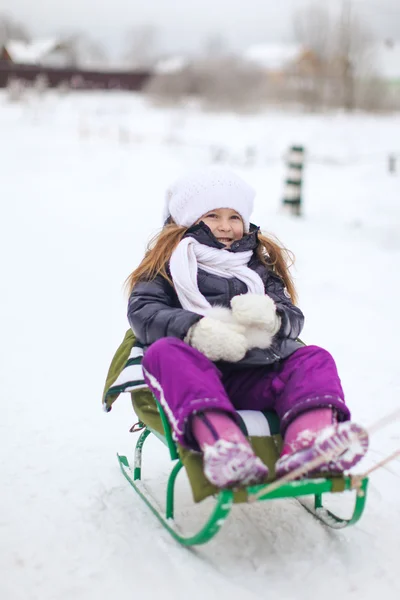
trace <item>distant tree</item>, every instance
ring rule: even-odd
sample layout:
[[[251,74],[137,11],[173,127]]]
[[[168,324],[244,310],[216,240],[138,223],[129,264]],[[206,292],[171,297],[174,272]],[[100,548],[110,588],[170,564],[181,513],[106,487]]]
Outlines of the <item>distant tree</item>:
[[[0,46],[5,44],[11,40],[18,40],[27,42],[30,41],[30,35],[26,27],[19,22],[15,20],[10,16],[4,13],[0,13]]]
[[[86,63],[92,65],[105,65],[108,61],[108,56],[104,46],[99,40],[95,40],[91,38],[87,37],[84,40],[84,47],[86,55]]]
[[[305,72],[299,71],[300,93],[300,101],[315,107],[322,105],[326,102],[330,104],[342,106],[349,110],[354,110],[357,100],[357,86],[360,80],[374,76],[371,70],[372,62],[372,37],[361,18],[354,11],[351,0],[342,0],[341,8],[339,16],[332,16],[327,7],[314,2],[305,8],[296,13],[294,20],[294,30],[297,41],[313,56],[313,62],[308,61],[307,66],[312,68]]]
[[[333,25],[332,18],[328,9],[326,6],[321,6],[321,2],[311,2],[309,6],[296,12],[294,16],[293,24],[293,28],[296,41],[305,48],[312,51],[322,61],[328,61],[332,48],[332,33]]]
[[[324,103],[327,92],[328,83],[330,75],[330,61],[332,50],[333,29],[334,25],[328,7],[312,2],[306,7],[296,12],[293,21],[293,27],[295,38],[302,48],[301,55],[293,68],[296,79],[296,89],[299,101],[314,110],[321,107]]]
[[[207,58],[213,59],[214,58],[220,58],[226,56],[230,54],[226,40],[221,34],[210,34],[205,40],[203,45],[202,54]]]
[[[72,65],[77,67],[86,68],[102,66],[107,62],[107,57],[105,49],[99,41],[93,39],[86,32],[80,32],[70,35],[64,43],[68,46]]]
[[[85,68],[98,67],[102,66],[107,63],[107,54],[102,44],[83,31],[65,31],[59,34],[60,43],[62,44],[64,53],[67,57],[68,66]]]
[[[356,100],[356,90],[357,80],[361,77],[370,76],[373,61],[372,50],[372,46],[373,40],[372,35],[364,23],[355,12],[351,0],[343,0],[342,9],[339,19],[335,28],[333,55],[333,62],[338,84],[338,90],[345,108],[350,111],[355,108]]]
[[[158,58],[159,52],[158,44],[157,40],[158,36],[158,31],[153,25],[143,25],[130,28],[125,37],[125,48],[124,59],[131,68],[148,68],[154,64]]]

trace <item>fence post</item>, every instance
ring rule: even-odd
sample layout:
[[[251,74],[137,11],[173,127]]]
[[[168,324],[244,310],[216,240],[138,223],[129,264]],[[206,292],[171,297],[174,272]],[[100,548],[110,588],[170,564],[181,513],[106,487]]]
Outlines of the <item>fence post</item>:
[[[211,163],[222,163],[226,162],[227,158],[227,154],[226,149],[225,149],[221,147],[213,146],[211,148]]]
[[[388,158],[388,167],[389,173],[394,174],[396,173],[397,167],[397,158],[395,154],[390,154]]]
[[[285,188],[283,200],[284,207],[288,207],[292,215],[300,216],[302,212],[302,180],[304,161],[304,147],[302,146],[292,145],[289,150],[287,160],[287,173],[285,183]]]
[[[255,146],[247,146],[245,150],[245,166],[252,166],[255,164],[257,155],[257,150]]]

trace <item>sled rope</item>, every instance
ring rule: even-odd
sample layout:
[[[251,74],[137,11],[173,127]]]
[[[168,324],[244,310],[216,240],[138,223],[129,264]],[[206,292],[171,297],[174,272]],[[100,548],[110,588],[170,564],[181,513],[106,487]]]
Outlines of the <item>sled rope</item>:
[[[362,474],[353,476],[355,487],[357,487],[363,478],[367,477],[373,472],[383,467],[387,464],[395,459],[400,456],[400,448],[399,448],[393,452],[389,455],[376,463]],[[380,429],[394,421],[400,418],[400,409],[384,417],[378,421],[368,429],[369,433],[376,431]]]
[[[250,494],[248,500],[252,502],[280,488],[285,484],[290,482],[307,474],[308,471],[318,467],[326,461],[331,460],[337,453],[337,449],[333,449],[317,457],[305,465],[301,466],[275,481],[265,486],[255,494]],[[366,428],[369,434],[374,433],[400,418],[400,408],[378,420],[369,427]],[[354,484],[354,488],[359,487],[361,480],[370,473],[383,466],[395,458],[400,455],[400,448],[398,450],[369,469],[365,474],[353,476]],[[355,434],[350,437],[350,444],[358,439]],[[345,451],[349,444],[345,444],[342,449]]]
[[[269,494],[283,486],[283,485],[303,476],[307,474],[309,470],[316,468],[325,462],[334,458],[337,454],[337,448],[333,448],[304,465],[302,465],[273,482],[265,486],[255,494],[249,494],[248,501],[251,502],[255,501],[264,496]],[[349,436],[350,443],[357,440],[358,436],[353,434]],[[349,444],[343,444],[343,451],[347,450]]]
[[[394,451],[394,452],[371,467],[361,475],[356,475],[355,477],[363,478],[368,476],[371,473],[383,467],[390,462],[399,456],[400,456],[400,448]]]
[[[400,409],[398,409],[393,412],[383,417],[367,428],[368,433],[370,434],[374,433],[380,429],[392,423],[392,422],[400,419]]]

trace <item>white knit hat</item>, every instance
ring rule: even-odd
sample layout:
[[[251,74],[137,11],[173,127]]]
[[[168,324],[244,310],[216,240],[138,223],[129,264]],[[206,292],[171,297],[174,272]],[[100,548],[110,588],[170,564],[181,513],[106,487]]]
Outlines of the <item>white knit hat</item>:
[[[164,216],[164,222],[170,216],[179,225],[188,227],[192,225],[201,217],[213,209],[226,208],[232,209],[239,213],[243,219],[245,232],[249,231],[250,218],[253,208],[255,193],[254,189],[231,170],[224,167],[210,167],[189,174],[179,179],[167,189]]]

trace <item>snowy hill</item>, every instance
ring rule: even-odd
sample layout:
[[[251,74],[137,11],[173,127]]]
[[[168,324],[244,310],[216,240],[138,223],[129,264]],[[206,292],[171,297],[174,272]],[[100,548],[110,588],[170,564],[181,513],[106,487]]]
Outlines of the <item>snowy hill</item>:
[[[278,598],[282,600],[335,599],[400,598],[398,559],[400,552],[400,465],[398,461],[373,475],[366,513],[359,524],[344,531],[327,531],[292,500],[236,507],[231,518],[210,545],[185,551],[172,540],[121,477],[115,455],[117,451],[131,455],[134,439],[128,430],[135,420],[128,397],[120,399],[109,416],[101,412],[101,394],[108,364],[127,327],[123,281],[140,260],[147,240],[161,224],[164,187],[184,169],[209,163],[220,146],[232,165],[259,190],[254,221],[276,234],[297,256],[295,275],[306,320],[304,340],[327,347],[335,355],[354,418],[367,426],[399,406],[400,380],[398,363],[400,270],[400,172],[391,176],[387,170],[387,154],[400,151],[400,116],[303,116],[270,112],[256,116],[200,114],[194,106],[181,110],[151,108],[137,95],[109,94],[50,95],[21,105],[8,103],[4,95],[0,96],[2,232],[0,238],[2,261],[0,326],[3,417],[0,421],[2,491],[0,495],[0,599],[5,600],[100,600],[162,597],[166,599]],[[291,143],[304,143],[307,153],[304,187],[305,215],[297,221],[281,212],[280,203],[285,173],[282,157]],[[154,439],[144,457],[154,495],[161,499],[168,467],[165,449]],[[397,422],[373,437],[365,468],[399,445],[400,427]],[[208,508],[193,505],[183,478],[178,516],[189,527],[202,519]],[[246,160],[247,147],[255,148],[254,161]]]

